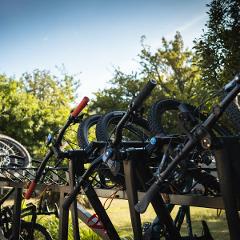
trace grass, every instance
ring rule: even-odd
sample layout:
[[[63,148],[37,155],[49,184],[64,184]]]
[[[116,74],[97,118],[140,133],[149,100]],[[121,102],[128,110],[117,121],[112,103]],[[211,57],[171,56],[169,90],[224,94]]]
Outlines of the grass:
[[[201,220],[206,220],[208,224],[210,230],[214,239],[229,240],[229,235],[225,215],[223,210],[219,217],[217,214],[217,210],[212,209],[192,207],[191,210],[192,221],[193,225],[194,233],[200,235],[202,231]],[[128,205],[127,201],[115,199],[113,202],[108,212],[114,225],[117,229],[121,236],[128,236],[132,234],[130,218],[129,212]],[[147,222],[153,220],[155,216],[153,209],[149,207],[146,213],[141,216],[143,222]],[[182,234],[186,233],[186,225],[184,222]],[[175,207],[172,213],[175,217],[178,207]]]
[[[209,228],[214,239],[228,240],[230,239],[227,226],[224,210],[220,215],[217,214],[217,210],[212,209],[192,207],[191,210],[192,221],[194,232],[197,236],[201,235],[202,229],[201,224],[201,220],[206,220],[208,224]],[[107,212],[111,219],[119,234],[122,238],[125,237],[131,237],[132,233],[128,202],[125,200],[114,199],[110,207]],[[38,218],[38,222],[43,225],[48,229],[52,236],[54,240],[58,240],[58,220],[53,216],[43,216]],[[100,238],[93,233],[84,223],[80,222],[81,234],[81,240],[100,240]],[[146,213],[141,216],[143,222],[148,222],[154,220],[155,216],[153,209],[149,207]],[[73,240],[72,231],[72,225],[70,220],[69,229],[69,236],[68,240]],[[185,223],[182,228],[182,234],[186,234],[187,231]],[[172,213],[173,217],[176,213],[179,207],[175,207]],[[107,199],[100,199],[104,203]]]
[[[195,235],[196,234],[199,236],[202,232],[201,220],[206,220],[208,224],[210,230],[214,239],[228,240],[229,238],[228,230],[226,221],[224,211],[219,215],[217,215],[217,210],[211,209],[192,207],[191,210],[192,222]],[[126,200],[121,200],[115,199],[112,203],[110,208],[107,211],[111,219],[119,234],[122,238],[127,237],[132,237],[132,232],[129,212],[128,203]],[[58,239],[57,235],[58,233],[58,221],[53,219],[48,219],[44,218],[40,221],[49,229],[54,239]],[[81,233],[81,239],[86,240],[98,240],[101,239],[97,236],[82,223],[80,223]],[[155,216],[153,210],[150,206],[146,213],[141,216],[143,222],[148,222],[153,220]],[[72,233],[71,222],[69,225],[69,240],[73,240]],[[182,230],[183,235],[187,233],[186,224],[184,223]],[[172,213],[173,217],[176,213],[179,207],[175,207]],[[106,201],[102,198],[102,202]]]

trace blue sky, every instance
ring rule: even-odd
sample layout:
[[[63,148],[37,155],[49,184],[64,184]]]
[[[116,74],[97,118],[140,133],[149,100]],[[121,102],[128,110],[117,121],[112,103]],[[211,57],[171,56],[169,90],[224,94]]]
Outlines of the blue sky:
[[[206,5],[210,0],[84,0],[40,0],[0,0],[0,27],[1,31],[0,44],[0,72],[12,76],[20,76],[23,72],[30,71],[37,68],[50,70],[56,72],[55,66],[61,66],[63,63],[70,74],[79,74],[81,85],[79,91],[80,95],[92,95],[91,93],[106,86],[106,82],[112,78],[113,66],[118,66],[126,72],[136,69],[136,58],[141,48],[140,43],[140,36],[147,35],[146,43],[154,48],[159,47],[163,36],[170,40],[174,35],[176,31],[180,31],[187,47],[191,48],[193,39],[200,36],[207,20]]]

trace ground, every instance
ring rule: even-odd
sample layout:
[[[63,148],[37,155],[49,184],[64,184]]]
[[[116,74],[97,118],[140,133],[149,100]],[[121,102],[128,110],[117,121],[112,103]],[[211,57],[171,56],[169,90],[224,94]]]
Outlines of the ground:
[[[219,212],[215,209],[211,209],[203,208],[192,207],[191,211],[194,233],[201,236],[202,229],[201,224],[201,220],[206,220],[207,222],[213,237],[216,240],[230,240],[224,211]],[[131,228],[130,217],[128,207],[128,203],[126,200],[122,200],[114,199],[111,205],[107,211],[114,225],[119,233],[121,237],[132,236],[132,232]],[[51,233],[54,240],[58,240],[58,220],[53,216],[43,217],[39,217],[39,222],[45,226]],[[80,223],[82,234],[81,240],[99,240],[100,238],[92,235],[91,231],[87,230],[86,224]],[[153,209],[149,207],[146,213],[142,215],[142,221],[145,222],[151,221],[155,217]],[[73,237],[71,233],[71,222],[69,225],[69,236],[68,240],[73,240]],[[182,234],[186,233],[186,224],[184,224]],[[173,211],[173,215],[175,215],[178,209],[177,205]],[[106,199],[101,199],[102,202],[106,201]],[[107,206],[108,204],[104,205]]]
[[[229,237],[225,215],[224,211],[221,212],[219,217],[219,212],[215,209],[211,209],[192,207],[191,210],[193,225],[194,232],[197,234],[201,234],[202,229],[201,226],[201,220],[206,220],[213,236],[216,240],[220,239],[225,240],[231,239]],[[121,235],[127,235],[131,232],[130,215],[129,217],[128,205],[127,201],[121,200],[114,200],[111,206],[108,211],[109,215],[110,215],[114,225],[117,227]],[[150,206],[148,210],[142,217],[143,222],[151,220],[154,218],[154,213]],[[186,225],[184,225],[183,232],[187,231],[186,230]],[[173,211],[173,216],[176,212],[178,207]]]

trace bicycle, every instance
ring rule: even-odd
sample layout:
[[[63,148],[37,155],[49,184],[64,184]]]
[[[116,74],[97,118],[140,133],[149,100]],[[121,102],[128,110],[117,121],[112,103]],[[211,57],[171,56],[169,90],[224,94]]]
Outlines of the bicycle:
[[[214,106],[212,113],[204,120],[193,128],[187,138],[181,149],[164,171],[157,176],[157,180],[153,183],[139,203],[135,207],[136,211],[140,213],[146,212],[145,211],[150,202],[157,201],[162,201],[159,193],[163,191],[165,181],[166,181],[176,168],[178,164],[182,162],[198,144],[202,142],[205,147],[209,149],[217,144],[219,146],[221,145],[217,138],[212,141],[211,140],[209,132],[212,130],[216,123],[219,119],[228,106],[234,99],[240,91],[240,75],[238,74],[231,82],[224,86],[224,90],[228,91],[228,93],[218,106]],[[230,172],[225,170],[220,166],[218,166],[219,177],[222,193],[224,200],[226,211],[227,218],[229,223],[229,227],[231,239],[238,239],[239,235],[239,232],[236,225],[240,226],[240,221],[237,213],[236,200],[231,189],[227,192],[226,186],[229,186],[227,180],[231,182],[229,177]],[[173,227],[166,222],[165,221],[165,225],[168,233],[171,239],[180,239],[179,235],[171,231]],[[217,158],[218,164],[222,164],[221,157],[219,154]],[[228,166],[227,163],[225,158],[225,165]],[[167,215],[168,219],[170,219],[169,213]],[[224,153],[224,149],[219,152]],[[161,207],[164,208],[163,202]],[[225,178],[224,174],[228,174]],[[232,203],[231,207],[229,203]]]
[[[27,204],[25,208],[22,209],[21,214],[20,226],[19,237],[20,240],[41,240],[39,239],[46,240],[53,240],[47,229],[40,224],[36,222],[38,216],[43,215],[54,215],[58,218],[58,212],[57,208],[51,212],[47,206],[43,208],[42,204],[43,200],[43,195],[39,202],[38,207],[32,203]],[[16,188],[11,188],[0,200],[0,227],[2,234],[5,239],[14,239],[12,235],[13,231],[13,206],[2,206],[10,197],[14,192]],[[28,221],[24,220],[28,216]],[[29,216],[31,218],[29,221]]]

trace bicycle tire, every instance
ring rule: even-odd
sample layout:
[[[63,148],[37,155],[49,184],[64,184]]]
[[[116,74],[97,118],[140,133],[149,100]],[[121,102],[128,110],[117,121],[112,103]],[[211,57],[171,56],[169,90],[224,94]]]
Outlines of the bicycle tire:
[[[237,96],[228,106],[225,111],[227,116],[232,123],[233,125],[234,130],[236,130],[239,135],[240,131],[240,107]],[[225,96],[228,94],[226,93],[223,95]]]
[[[156,102],[151,106],[148,117],[149,126],[151,131],[154,135],[160,134],[167,135],[167,133],[163,126],[162,121],[162,116],[166,111],[171,110],[178,110],[178,108],[181,103],[182,102],[175,100],[171,99],[168,99],[164,100],[160,100]],[[197,120],[204,121],[206,118],[206,116],[197,110],[197,108],[189,104],[184,103],[188,109],[193,115],[195,117],[199,119]],[[214,132],[221,136],[226,136],[231,135],[230,131],[226,128],[220,125],[221,124],[216,124],[213,128]]]
[[[23,240],[52,240],[52,238],[50,234],[45,227],[39,224],[40,223],[31,222],[27,222],[23,220],[21,220],[20,235],[20,239]],[[7,240],[8,239],[11,237],[12,231],[12,227],[5,232],[4,231],[4,236]]]
[[[116,125],[122,118],[125,113],[124,111],[113,111],[107,113],[100,118],[97,124],[96,131],[96,136],[98,141],[109,141],[111,132],[109,132],[109,128],[111,124]],[[136,139],[127,139],[130,140],[139,140],[144,142],[146,140],[150,137],[150,133],[149,126],[147,120],[144,119],[136,116],[133,116],[128,125],[125,126],[125,129],[134,134],[126,138],[134,137],[135,134]]]
[[[52,238],[51,236],[45,227],[37,223],[28,222],[24,221],[21,221],[21,229],[20,234],[23,239],[24,240],[29,240],[29,235],[25,235],[28,234],[32,235],[32,229],[34,234],[33,236],[34,238],[30,240],[52,240]],[[23,231],[25,230],[26,232]],[[42,235],[39,235],[40,234]]]
[[[170,99],[166,99],[168,100],[161,100],[153,104],[150,110],[149,117],[149,125],[152,133],[156,135],[160,134],[161,135],[169,135],[163,125],[162,122],[163,115],[166,111],[171,110],[179,110],[178,108],[181,103],[181,102],[176,100]],[[214,177],[212,178],[207,178],[212,181],[207,183],[209,186],[206,185],[204,181],[203,181],[206,176],[207,173],[203,172],[199,172],[195,177],[193,173],[191,177],[199,181],[199,183],[203,185],[205,190],[209,187],[209,189],[213,190],[213,192],[219,193],[219,183],[216,182]],[[216,124],[215,124],[213,128],[213,131],[210,132],[211,135],[216,136],[215,135],[226,136],[231,134],[227,129],[220,125]],[[206,119],[205,115],[204,115],[198,111],[195,107],[189,104],[185,104],[194,117],[198,118],[199,121],[203,121]],[[206,164],[209,157],[210,157],[210,161],[212,157],[207,155],[207,151],[202,150],[198,150],[198,154],[194,157],[199,156],[204,157],[203,163]],[[211,164],[215,167],[215,162],[213,161],[208,163]]]
[[[149,138],[150,137],[150,133],[148,125],[148,123],[145,119],[135,116],[133,116],[128,123],[124,126],[123,131],[123,141],[139,141],[143,142]],[[113,111],[107,113],[100,118],[97,124],[96,131],[96,136],[98,141],[103,141],[107,142],[111,139],[111,134],[117,125],[120,120],[121,120],[125,113],[124,111]],[[115,177],[108,168],[104,165],[103,166],[103,170],[102,168],[101,173],[111,180],[111,181],[120,185],[125,185],[124,180],[123,166],[121,162],[120,166],[119,175],[118,173]]]
[[[97,114],[88,117],[82,121],[78,128],[77,135],[78,144],[81,148],[85,149],[90,143],[92,140],[96,140],[96,133],[95,129],[98,121],[102,116],[103,115]],[[108,178],[105,177],[109,175],[107,174],[106,173],[105,166],[101,165],[98,169],[97,172],[97,176],[100,187],[108,189],[113,187],[112,184],[108,185]],[[119,183],[119,178],[114,178],[114,181]]]
[[[100,119],[102,115],[97,114],[95,115],[90,116],[82,121],[79,126],[77,131],[77,135],[78,145],[82,148],[86,148],[89,144],[91,140],[90,137],[91,134],[94,134],[94,138],[96,135],[96,133],[90,133],[92,127],[94,127],[97,123],[99,119]]]
[[[20,159],[12,159],[12,161],[9,161],[11,162],[5,165],[10,166],[14,163],[22,167],[28,167],[31,163],[31,157],[29,153],[25,147],[20,143],[16,140],[6,135],[2,134],[0,134],[0,142],[4,143],[5,148],[7,146],[8,148],[4,150],[9,151],[10,155],[11,154],[19,155],[24,158]],[[1,159],[0,163],[1,165],[4,164],[4,159]],[[0,151],[2,150],[4,149],[0,149]]]

